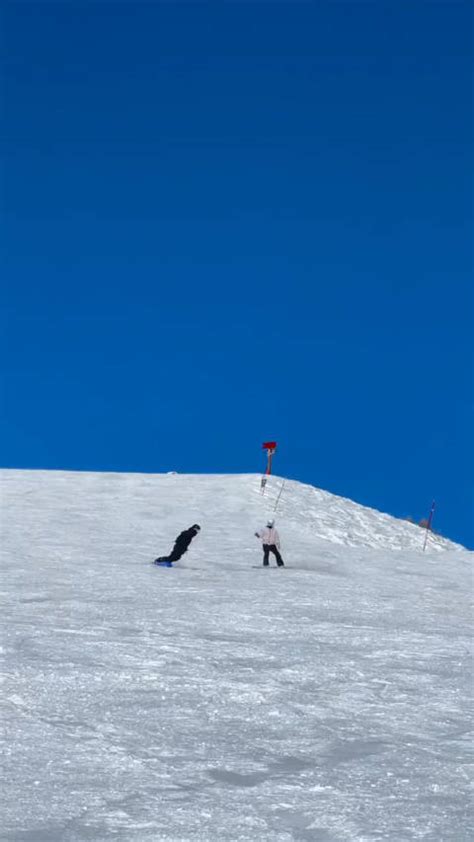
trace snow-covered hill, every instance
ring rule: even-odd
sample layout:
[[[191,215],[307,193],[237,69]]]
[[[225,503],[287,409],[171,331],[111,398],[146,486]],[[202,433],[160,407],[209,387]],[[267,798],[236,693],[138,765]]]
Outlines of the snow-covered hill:
[[[417,527],[305,485],[272,477],[262,497],[259,476],[137,475],[1,471],[2,597],[4,675],[2,717],[5,745],[0,840],[38,842],[201,840],[318,840],[322,842],[423,839],[462,842],[472,837],[469,814],[468,738],[471,673],[469,625],[472,554],[434,535],[422,554],[423,532]],[[261,549],[253,533],[273,513],[281,533],[286,570],[261,570]],[[148,562],[169,550],[177,533],[197,521],[203,530],[174,570],[160,570]]]

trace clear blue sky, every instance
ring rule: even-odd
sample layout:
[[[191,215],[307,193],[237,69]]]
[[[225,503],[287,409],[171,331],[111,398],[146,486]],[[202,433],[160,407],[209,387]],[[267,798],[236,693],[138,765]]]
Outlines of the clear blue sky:
[[[2,268],[2,378],[1,465],[9,467],[134,471],[245,472],[262,469],[261,441],[273,437],[281,443],[274,470],[397,515],[425,516],[433,497],[439,502],[435,525],[449,536],[472,546],[472,337],[470,178],[471,165],[471,2],[336,2],[20,2],[2,4],[3,71]]]

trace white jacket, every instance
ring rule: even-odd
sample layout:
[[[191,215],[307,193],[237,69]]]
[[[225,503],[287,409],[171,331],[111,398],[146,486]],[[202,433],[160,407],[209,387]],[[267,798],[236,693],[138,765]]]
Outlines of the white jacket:
[[[280,548],[280,541],[279,534],[276,528],[268,526],[256,533],[257,537],[259,537],[264,545],[274,545],[278,548]]]

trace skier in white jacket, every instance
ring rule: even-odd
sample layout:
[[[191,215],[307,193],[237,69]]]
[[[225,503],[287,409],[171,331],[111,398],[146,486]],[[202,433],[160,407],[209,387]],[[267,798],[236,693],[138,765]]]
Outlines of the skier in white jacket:
[[[268,520],[265,528],[255,533],[256,537],[262,540],[264,556],[263,559],[263,566],[269,566],[269,555],[271,551],[275,556],[278,566],[284,566],[284,563],[280,553],[280,540],[278,532],[274,525],[274,520]]]

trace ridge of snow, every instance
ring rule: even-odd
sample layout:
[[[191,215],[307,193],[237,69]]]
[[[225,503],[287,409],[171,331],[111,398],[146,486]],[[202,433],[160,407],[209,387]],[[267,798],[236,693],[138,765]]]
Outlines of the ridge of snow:
[[[207,520],[211,500],[212,516],[232,518],[234,504],[239,515],[247,514],[250,533],[253,525],[272,515],[291,534],[298,531],[310,538],[350,547],[382,548],[396,550],[422,550],[426,531],[416,525],[307,484],[273,475],[269,477],[263,495],[260,486],[261,475],[254,474],[138,474],[104,473],[55,471],[18,471],[4,469],[0,474],[7,483],[19,478],[23,484],[29,483],[31,487],[26,493],[30,493],[45,481],[56,484],[59,501],[64,486],[74,485],[78,490],[87,489],[94,493],[94,503],[108,509],[111,502],[106,499],[108,494],[118,501],[120,493],[125,492],[123,502],[127,503],[132,489],[142,503],[150,505],[150,514],[156,517],[157,522],[162,521],[167,497],[171,494],[183,508],[182,523]],[[434,533],[429,533],[426,552],[465,550],[462,546]]]

